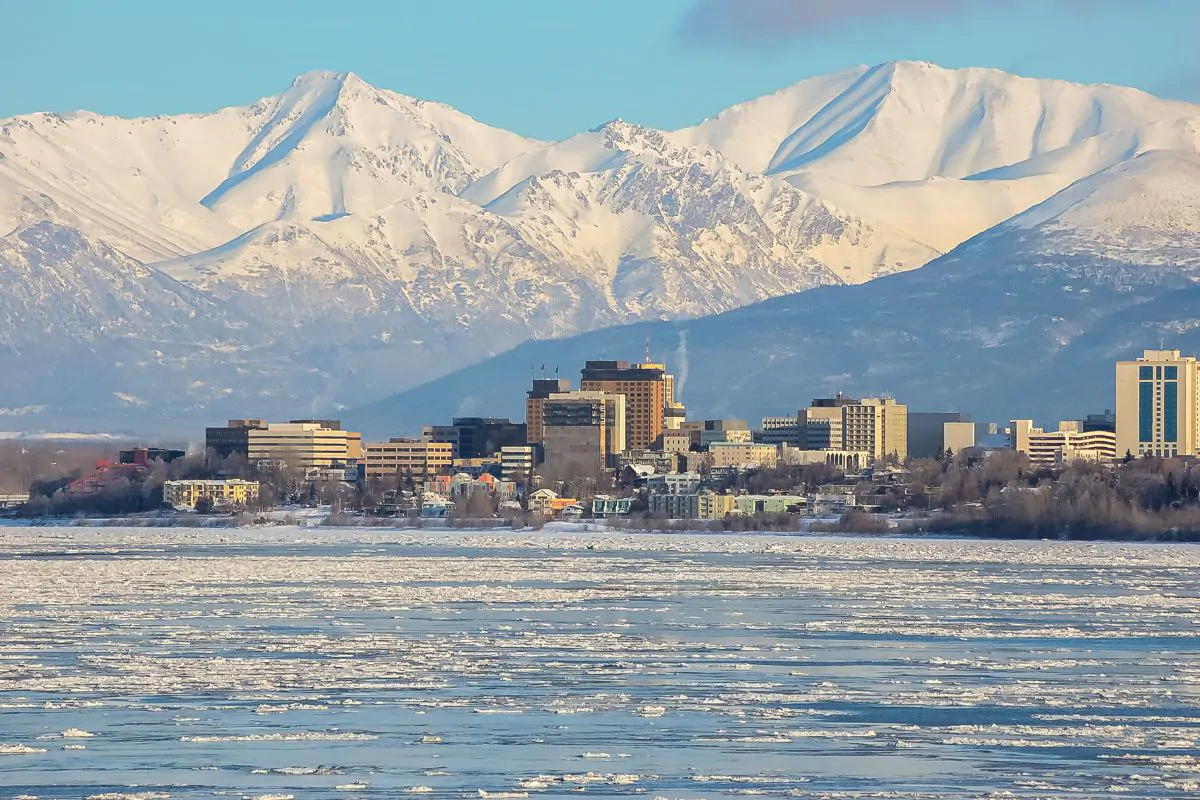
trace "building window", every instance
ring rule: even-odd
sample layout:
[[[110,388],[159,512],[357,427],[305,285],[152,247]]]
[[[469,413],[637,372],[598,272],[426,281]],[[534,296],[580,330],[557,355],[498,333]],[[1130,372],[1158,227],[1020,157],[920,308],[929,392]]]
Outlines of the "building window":
[[[1153,380],[1154,376],[1153,367],[1147,366],[1142,366],[1139,370],[1139,380],[1145,381],[1149,380]]]
[[[1139,442],[1152,442],[1154,438],[1154,384],[1150,382],[1141,382],[1139,388]]]
[[[1163,424],[1165,441],[1174,443],[1178,441],[1178,384],[1174,382],[1165,384],[1164,419]]]

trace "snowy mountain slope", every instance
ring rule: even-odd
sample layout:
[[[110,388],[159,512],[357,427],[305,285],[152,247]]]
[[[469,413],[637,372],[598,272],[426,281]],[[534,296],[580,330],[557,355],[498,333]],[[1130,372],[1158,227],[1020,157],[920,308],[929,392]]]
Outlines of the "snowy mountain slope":
[[[868,71],[868,67],[860,67],[804,80],[771,94],[735,105],[694,126],[670,132],[671,139],[682,145],[707,147],[717,150],[746,171],[763,173],[767,172],[780,146],[788,137],[811,121],[816,114],[843,95]]]
[[[211,114],[125,119],[80,112],[66,115],[37,114],[0,121],[0,234],[41,218],[71,225],[107,240],[138,259],[149,261],[194,253],[221,244],[259,224],[279,218],[307,218],[373,210],[423,191],[458,191],[474,179],[539,143],[477,122],[446,106],[375,89],[353,75],[316,72],[301,76],[284,93],[241,108],[228,108]]]
[[[1200,196],[1200,158],[1160,150],[1081,181],[922,268],[855,286],[824,287],[697,320],[660,322],[606,329],[563,340],[531,343],[408,392],[346,413],[352,423],[372,431],[392,420],[426,419],[450,398],[469,407],[518,415],[529,363],[554,365],[570,377],[586,358],[635,358],[649,337],[658,358],[688,377],[682,395],[692,419],[733,414],[750,418],[791,413],[814,397],[840,391],[863,394],[890,392],[917,410],[963,410],[985,421],[1030,416],[1050,422],[1112,407],[1112,362],[1162,342],[1191,351],[1200,350]]]
[[[759,167],[855,215],[885,223],[936,250],[947,251],[976,234],[1036,204],[1074,182],[1149,150],[1165,149],[1195,152],[1200,149],[1200,106],[1158,99],[1132,89],[1022,78],[991,69],[946,70],[929,64],[897,62],[831,76],[821,88],[842,90],[813,112],[811,99],[821,97],[804,81],[792,88],[804,99],[801,124],[781,132],[776,108],[758,106],[792,90],[738,106],[695,127],[671,134],[678,138],[707,145]],[[738,127],[746,136],[729,138],[721,122],[736,110]]]
[[[65,116],[42,114],[0,121],[0,233],[5,234],[34,221],[46,220],[79,228],[90,235],[104,238],[135,258],[150,260],[191,252],[217,244],[238,233],[237,229],[198,204],[207,184],[197,177],[207,171],[213,179],[220,173],[223,155],[237,153],[225,132],[239,124],[230,112],[194,118],[115,119],[82,112]]]
[[[1142,282],[1133,272],[1145,272],[1152,277],[1200,274],[1200,155],[1154,150],[1083,179],[1040,204],[970,241],[954,254],[954,259],[991,258],[1004,254],[1020,263],[1064,267],[1071,265],[1075,272],[1085,272],[1091,280]]]
[[[790,176],[788,182],[807,193],[824,198],[840,207],[883,220],[928,246],[943,252],[948,252],[977,233],[988,229],[1024,211],[1071,184],[1075,180],[1068,174],[1041,174],[1009,180],[959,179],[936,177],[921,181],[898,181],[875,186],[862,186],[810,171]]]
[[[858,282],[923,263],[937,254],[911,240],[902,232],[843,212],[830,204],[761,175],[746,172],[711,149],[678,146],[669,134],[615,120],[588,134],[591,169],[573,170],[557,169],[537,176],[508,172],[504,181],[520,180],[486,207],[509,219],[540,247],[611,274],[617,298],[631,298],[629,270],[644,271],[647,263],[670,267],[681,280],[650,299],[660,313],[669,313],[676,297],[699,279],[698,293],[728,297],[735,303],[830,282]],[[685,304],[684,314],[710,313],[700,296]],[[584,151],[578,136],[566,143],[573,154]]]
[[[935,177],[920,181],[901,181],[869,186],[848,183],[814,170],[802,171],[787,178],[793,185],[849,209],[887,221],[929,246],[948,251],[973,235],[1034,206],[1074,182],[1149,152],[1163,150],[1191,154],[1200,153],[1200,116],[1167,123],[1151,123],[1098,135],[1009,166],[990,170],[962,179]]]
[[[566,335],[595,327],[650,318],[705,315],[827,283],[862,280],[922,264],[935,254],[900,234],[844,214],[782,182],[742,172],[713,152],[676,147],[657,131],[614,121],[590,134],[589,173],[555,171],[525,178],[484,207],[449,195],[423,194],[366,215],[347,215],[330,221],[289,221],[267,224],[214,250],[159,265],[173,276],[237,304],[240,298],[269,299],[268,308],[289,325],[294,319],[355,315],[363,329],[385,328],[379,334],[416,336],[389,330],[424,325],[462,329],[508,341],[514,323],[536,338]],[[577,136],[565,145],[573,154],[584,150]]]
[[[575,284],[580,276],[567,265],[552,262],[525,241],[519,232],[501,218],[449,194],[424,194],[391,205],[369,216],[352,215],[329,221],[282,221],[261,226],[223,247],[160,265],[163,270],[228,302],[256,308],[285,327],[325,320],[353,320],[357,336],[375,335],[387,340],[418,341],[447,330],[497,338],[511,345],[538,329],[544,334],[595,326],[596,318],[578,319],[587,309]],[[512,288],[511,292],[493,291],[500,286]]]
[[[395,376],[401,363],[410,383],[436,377],[452,359],[478,360],[492,356],[526,338],[522,326],[512,323],[505,339],[491,340],[465,332],[433,333],[428,325],[390,335],[366,327],[351,313],[340,319],[293,317],[284,325],[271,311],[274,303],[230,302],[177,281],[76,230],[42,220],[0,239],[0,372],[8,377],[0,385],[0,416],[13,409],[22,410],[21,422],[30,426],[65,422],[73,426],[103,426],[163,432],[185,420],[194,427],[197,419],[220,419],[251,407],[280,415],[310,414],[347,404],[356,398],[380,396],[407,384]]]
[[[87,113],[29,115],[0,122],[0,280],[10,294],[0,324],[0,368],[20,379],[21,405],[0,396],[0,408],[45,407],[30,423],[84,420],[119,426],[134,406],[141,421],[326,412],[394,394],[522,343],[639,321],[692,319],[716,314],[712,334],[735,341],[743,323],[759,361],[714,349],[767,379],[774,362],[836,378],[834,356],[856,364],[855,347],[887,354],[860,377],[873,387],[932,391],[911,377],[921,360],[941,357],[923,338],[941,335],[1008,376],[1004,343],[1041,353],[1045,341],[1072,343],[1136,315],[1126,301],[1173,308],[1165,293],[1186,290],[1195,268],[1200,108],[1121,88],[1024,79],[991,70],[943,70],[926,64],[894,63],[809,79],[680,131],[662,132],[618,120],[550,145],[488,127],[448,107],[376,89],[349,74],[309,73],[278,96],[209,114],[124,120]],[[731,309],[816,288],[814,297],[756,307],[804,317],[770,320]],[[890,278],[863,294],[819,287],[863,283],[918,267],[953,249],[909,279]],[[96,391],[67,393],[54,383],[69,374]],[[797,341],[827,350],[795,361]],[[440,408],[469,406],[468,398],[441,397]],[[940,314],[944,322],[915,323],[909,314]],[[754,339],[756,325],[788,340]],[[1188,319],[1172,310],[1171,325],[1190,331]],[[1080,300],[1060,314],[1058,293]],[[825,319],[837,334],[807,331]],[[574,340],[603,348],[603,336]]]
[[[894,62],[870,69],[849,89],[781,143],[766,171],[774,174],[786,174],[819,162],[822,173],[865,186],[938,177],[963,178],[1010,165],[1107,133],[1140,127],[1148,122],[1177,121],[1197,117],[1196,105],[1162,100],[1132,89],[1020,78],[997,70],[977,69],[947,70],[929,64]]]
[[[35,343],[52,333],[61,333],[78,340],[91,340],[116,336],[153,338],[164,323],[188,329],[197,318],[221,318],[209,298],[131,259],[102,242],[87,237],[74,230],[42,220],[0,238],[0,343],[12,348]]]
[[[254,327],[200,293],[71,228],[41,220],[0,238],[0,370],[5,376],[0,407],[47,410],[52,420],[68,421],[74,413],[85,423],[155,404],[158,415],[168,410],[163,399],[186,408],[188,396],[207,397],[215,389],[208,384],[210,377],[228,381],[239,354],[263,344]]]
[[[486,207],[523,182],[535,177],[553,172],[577,173],[594,173],[621,166],[630,154],[628,150],[616,147],[606,129],[615,129],[622,123],[618,120],[594,130],[575,135],[565,140],[528,151],[507,162],[475,182],[460,193],[461,198]]]
[[[424,191],[458,192],[487,171],[539,143],[482,125],[449,107],[375,89],[352,74],[313,73],[299,78],[286,93],[251,107],[251,112],[266,119],[231,165],[228,176],[199,201],[243,230],[275,219],[336,217],[352,213],[368,213]]]

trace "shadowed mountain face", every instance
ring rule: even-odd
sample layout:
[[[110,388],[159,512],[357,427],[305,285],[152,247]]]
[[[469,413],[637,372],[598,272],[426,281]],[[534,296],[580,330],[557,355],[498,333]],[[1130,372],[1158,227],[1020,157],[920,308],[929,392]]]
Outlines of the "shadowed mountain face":
[[[527,343],[510,352],[398,396],[345,413],[350,423],[376,433],[415,431],[422,420],[482,412],[519,416],[533,365],[547,364],[574,379],[587,358],[637,358],[649,336],[656,357],[685,379],[682,395],[692,417],[739,416],[749,418],[793,413],[812,398],[838,391],[893,394],[917,410],[963,410],[987,421],[1025,415],[1050,421],[1113,407],[1112,362],[1160,343],[1200,351],[1200,285],[1178,280],[1130,288],[1054,272],[1019,272],[1015,291],[1011,275],[985,267],[965,273],[939,277],[940,266],[881,280],[864,287],[825,288],[701,320],[641,324],[603,330],[561,341]]]
[[[1023,79],[992,70],[944,70],[927,64],[893,63],[809,79],[683,130],[666,133],[617,120],[557,143],[542,143],[484,125],[447,106],[376,89],[349,74],[311,73],[274,98],[209,114],[127,120],[86,113],[29,115],[0,122],[0,362],[12,380],[0,400],[0,428],[166,430],[230,416],[338,413],[449,376],[363,413],[382,432],[411,429],[456,407],[517,412],[530,364],[557,363],[571,373],[585,357],[640,355],[648,326],[657,350],[690,354],[685,392],[695,411],[784,412],[827,390],[925,392],[935,405],[991,408],[994,389],[1095,339],[1094,363],[1057,367],[1090,371],[1114,353],[1149,344],[1134,319],[1169,339],[1192,330],[1184,312],[1168,311],[1171,293],[1189,291],[1200,215],[1200,108],[1120,88]],[[1137,316],[1165,302],[1160,320]],[[498,391],[515,369],[515,390]]]
[[[1200,217],[1180,212],[1200,202],[1200,159],[1155,152],[1116,167],[978,237],[922,269],[856,286],[822,288],[700,320],[646,324],[604,330],[562,341],[528,343],[497,358],[396,397],[348,413],[347,418],[368,430],[403,429],[448,409],[518,414],[532,365],[550,364],[572,377],[587,358],[636,358],[648,337],[656,352],[683,380],[682,396],[692,417],[734,415],[752,418],[793,412],[814,397],[840,391],[864,394],[888,392],[920,410],[967,410],[983,421],[1029,416],[1049,421],[1113,407],[1112,362],[1165,342],[1170,346],[1200,351]]]

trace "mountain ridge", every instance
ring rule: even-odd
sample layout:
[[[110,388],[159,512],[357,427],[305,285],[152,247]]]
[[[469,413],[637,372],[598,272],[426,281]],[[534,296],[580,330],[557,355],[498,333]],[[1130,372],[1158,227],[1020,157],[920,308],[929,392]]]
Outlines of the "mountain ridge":
[[[142,420],[292,413],[297,406],[334,412],[407,389],[521,345],[639,321],[695,320],[833,284],[875,299],[874,280],[927,268],[917,287],[964,259],[1015,266],[1009,281],[1048,260],[1080,281],[1128,285],[1151,294],[1190,275],[1200,108],[1119,87],[1024,78],[984,69],[947,70],[921,62],[891,62],[810,78],[729,108],[688,128],[665,132],[616,119],[559,142],[541,142],[488,126],[446,105],[375,88],[352,73],[317,71],[298,76],[280,95],[203,114],[121,119],[88,113],[24,115],[0,121],[0,276],[13,281],[34,265],[60,277],[13,290],[0,317],[0,342],[16,342],[24,320],[38,320],[44,330],[5,356],[7,369],[31,382],[54,380],[46,365],[70,352],[70,368],[117,399],[93,405],[49,391],[21,390],[21,404],[0,398],[0,408],[42,408],[25,420],[59,427],[64,418],[119,422],[135,397]],[[103,339],[121,359],[82,349],[54,313],[106,336],[128,323],[128,335]],[[1046,214],[1063,203],[1056,227],[1028,213]],[[155,346],[156,339],[181,342],[176,354]],[[820,325],[822,308],[801,306]],[[157,328],[141,311],[160,309]],[[975,268],[969,280],[993,280]]]

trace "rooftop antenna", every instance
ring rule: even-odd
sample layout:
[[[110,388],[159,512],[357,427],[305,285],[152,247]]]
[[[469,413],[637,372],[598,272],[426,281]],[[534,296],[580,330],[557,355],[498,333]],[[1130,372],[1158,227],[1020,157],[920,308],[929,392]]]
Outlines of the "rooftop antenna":
[[[645,348],[644,363],[648,364],[652,363],[651,350],[651,339],[649,335],[645,339]]]

